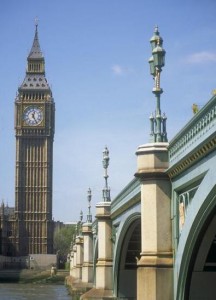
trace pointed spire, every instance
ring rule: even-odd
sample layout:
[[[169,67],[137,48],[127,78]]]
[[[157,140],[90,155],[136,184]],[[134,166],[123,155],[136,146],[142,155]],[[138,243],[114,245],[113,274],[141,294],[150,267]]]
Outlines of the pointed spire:
[[[31,50],[28,56],[27,61],[28,61],[27,68],[27,74],[44,74],[45,76],[45,60],[42,52],[40,47],[38,35],[38,21],[36,18],[35,23],[35,34]]]
[[[35,23],[35,33],[33,42],[31,50],[27,58],[26,76],[25,77],[23,82],[19,88],[18,93],[19,91],[17,98],[16,96],[16,101],[19,101],[20,97],[25,97],[26,100],[30,99],[34,99],[38,97],[44,97],[48,100],[52,100],[52,93],[49,85],[45,76],[45,60],[41,50],[40,47],[38,36],[38,21],[36,18]],[[46,92],[47,90],[48,94],[41,94],[42,91]],[[35,93],[35,91],[40,91],[40,93]],[[21,93],[25,91],[25,94]]]
[[[39,40],[38,35],[38,21],[36,18],[35,23],[35,34],[32,47],[28,57],[28,59],[39,59],[43,58],[43,54],[40,48]]]

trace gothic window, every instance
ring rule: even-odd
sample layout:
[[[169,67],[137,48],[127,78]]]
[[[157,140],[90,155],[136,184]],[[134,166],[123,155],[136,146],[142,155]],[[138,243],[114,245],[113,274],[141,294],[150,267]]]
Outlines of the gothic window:
[[[8,230],[7,232],[7,236],[10,237],[12,236],[12,230]]]

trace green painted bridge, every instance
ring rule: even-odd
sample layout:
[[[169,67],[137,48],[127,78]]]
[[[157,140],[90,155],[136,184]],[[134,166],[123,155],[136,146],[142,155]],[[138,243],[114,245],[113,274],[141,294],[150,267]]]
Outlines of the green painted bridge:
[[[74,286],[81,283],[87,286],[89,290],[82,295],[80,299],[108,299],[169,300],[216,300],[216,294],[216,158],[216,94],[211,98],[201,110],[194,109],[194,116],[176,135],[168,144],[166,129],[166,116],[161,114],[160,97],[163,91],[160,85],[160,75],[165,62],[165,51],[162,46],[163,41],[156,26],[154,34],[150,40],[152,55],[149,60],[150,72],[154,79],[154,86],[152,91],[156,98],[156,112],[150,116],[150,143],[139,146],[136,152],[137,158],[137,168],[134,179],[126,186],[114,200],[110,201],[109,189],[107,183],[107,169],[109,162],[109,151],[105,148],[103,164],[105,171],[104,201],[96,204],[96,218],[94,222],[89,218],[87,223],[83,224],[71,248],[70,262],[70,274]]]
[[[71,251],[71,274],[75,286],[77,282],[83,282],[91,288],[89,292],[85,293],[82,299],[104,298],[123,299],[189,299],[193,300],[202,299],[216,299],[216,237],[216,103],[216,96],[213,96],[208,102],[169,143],[153,143],[140,146],[137,151],[138,163],[138,170],[135,177],[111,203],[99,203],[97,207],[96,220],[92,223],[83,224],[82,235],[78,236]],[[166,292],[161,295],[156,295],[162,284]],[[154,283],[154,287],[149,288],[146,283],[149,279]],[[148,272],[152,272],[150,278]]]

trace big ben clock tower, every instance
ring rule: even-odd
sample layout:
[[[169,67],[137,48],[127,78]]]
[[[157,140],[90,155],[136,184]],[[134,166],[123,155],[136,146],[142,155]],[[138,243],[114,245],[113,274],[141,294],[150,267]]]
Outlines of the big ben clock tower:
[[[54,101],[52,97],[52,92],[45,76],[45,62],[44,57],[41,51],[38,36],[38,25],[36,24],[34,40],[32,47],[27,59],[27,67],[25,79],[19,88],[17,96],[15,100],[15,121],[16,143],[16,171],[15,194],[15,228],[14,243],[16,255],[41,254],[51,254],[53,250],[53,232],[52,209],[52,184],[53,162],[54,115],[55,111]]]

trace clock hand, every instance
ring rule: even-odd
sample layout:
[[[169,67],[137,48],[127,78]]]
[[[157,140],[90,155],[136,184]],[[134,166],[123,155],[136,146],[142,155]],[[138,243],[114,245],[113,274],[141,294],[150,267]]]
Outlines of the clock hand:
[[[35,111],[32,112],[32,117],[35,121],[36,123],[35,115]]]

